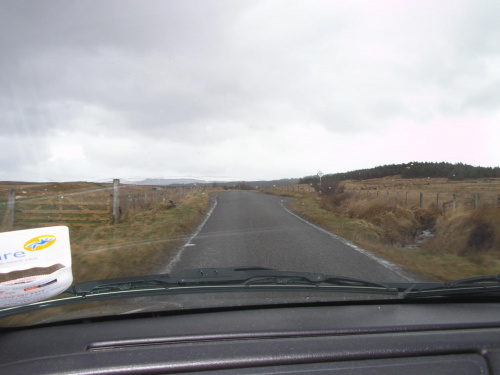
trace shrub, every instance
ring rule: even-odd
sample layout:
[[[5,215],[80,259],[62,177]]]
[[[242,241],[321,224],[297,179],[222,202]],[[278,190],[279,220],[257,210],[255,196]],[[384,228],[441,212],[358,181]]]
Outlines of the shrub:
[[[424,246],[437,252],[448,253],[461,256],[467,256],[471,261],[475,262],[479,261],[478,255],[488,253],[497,259],[500,254],[500,211],[494,207],[488,207],[484,206],[476,209],[458,209],[446,215],[440,216],[436,222],[436,232],[434,238]]]
[[[351,194],[345,193],[343,187],[337,189],[332,193],[323,196],[321,199],[320,208],[334,212],[341,216],[352,219],[362,220],[370,223],[376,226],[378,235],[386,242],[390,244],[404,246],[414,242],[415,238],[419,231],[424,230],[432,230],[435,226],[439,211],[431,209],[426,209],[418,207],[406,207],[395,202],[389,202],[383,199],[368,199]]]
[[[494,227],[489,223],[482,220],[476,222],[468,237],[467,248],[470,250],[478,251],[490,249],[493,245],[495,236]]]

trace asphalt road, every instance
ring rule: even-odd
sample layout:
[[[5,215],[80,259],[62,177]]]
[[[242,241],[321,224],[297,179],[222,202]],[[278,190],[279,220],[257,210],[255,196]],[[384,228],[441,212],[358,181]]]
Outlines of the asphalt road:
[[[369,253],[295,215],[286,206],[292,199],[277,196],[241,191],[232,191],[214,195],[212,208],[204,222],[166,267],[163,271],[175,273],[188,268],[251,266],[260,266],[276,268],[284,270],[318,272],[382,282],[397,282],[418,281],[417,277],[406,272],[400,268]]]

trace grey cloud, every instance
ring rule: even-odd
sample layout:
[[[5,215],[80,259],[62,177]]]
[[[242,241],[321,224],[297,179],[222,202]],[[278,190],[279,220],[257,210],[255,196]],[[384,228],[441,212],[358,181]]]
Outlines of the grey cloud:
[[[458,25],[454,41],[461,58],[470,58],[475,59],[491,55],[499,56],[500,52],[500,45],[498,41],[500,38],[500,25],[499,21],[500,7],[500,2],[493,0],[485,0],[485,1],[469,3],[461,21]]]
[[[27,171],[26,167],[37,165],[42,160],[47,160],[50,156],[48,151],[49,139],[41,137],[32,136],[28,133],[8,136],[0,135],[0,158],[3,162],[0,171],[0,180],[5,180],[9,178],[8,176],[15,176],[19,179],[23,179],[23,175]],[[38,176],[31,175],[24,175],[24,181],[36,180]]]
[[[277,117],[282,120],[297,118],[298,109],[307,105],[308,88],[300,82],[309,78],[307,55],[311,48],[298,45],[286,33],[268,41],[262,31],[251,49],[238,48],[238,44],[246,45],[245,37],[252,38],[253,30],[239,30],[235,36],[225,33],[238,12],[243,13],[245,6],[224,7],[224,12],[203,2],[176,2],[152,11],[133,2],[99,2],[98,11],[94,8],[98,3],[57,2],[48,7],[34,5],[14,32],[30,24],[26,29],[38,31],[20,35],[21,50],[14,54],[13,61],[21,56],[27,56],[6,69],[10,73],[7,79],[27,90],[38,91],[39,97],[97,103],[135,118],[145,119],[139,126],[153,130],[161,122],[162,129],[180,132],[188,127],[189,122],[217,118],[238,121],[244,114],[246,118],[255,118],[257,123]],[[160,73],[157,66],[148,65],[148,57],[157,53],[169,75],[156,77],[167,91],[154,93],[147,81],[147,73],[149,69]],[[312,44],[321,40],[327,20],[300,36],[298,42],[306,40]],[[188,88],[179,92],[178,87],[168,90],[172,77],[187,84]],[[26,9],[18,9],[10,18],[19,19],[19,13],[25,16]],[[270,107],[278,97],[287,98],[285,103]],[[320,122],[325,116],[320,109],[316,116]],[[309,114],[318,110],[318,105],[312,105]],[[341,124],[346,121],[334,121],[326,114],[331,123]],[[259,24],[249,23],[249,28],[258,28]],[[143,55],[132,54],[131,50],[140,51]],[[263,27],[272,27],[269,22]]]
[[[485,111],[494,111],[498,110],[498,106],[500,102],[500,80],[495,80],[497,81],[492,82],[486,86],[475,92],[469,94],[464,101],[463,105],[465,108]]]
[[[66,45],[77,46],[93,50],[109,45],[126,49],[145,50],[153,48],[159,44],[174,49],[189,46],[192,41],[200,40],[207,41],[214,32],[221,31],[220,27],[231,18],[233,13],[246,6],[240,2],[231,2],[223,3],[223,11],[219,11],[214,4],[201,1],[158,1],[146,0],[141,2],[126,0],[110,0],[106,1],[94,0],[85,1],[65,0],[57,0],[49,2],[29,1],[21,3],[14,1],[4,1],[3,7],[0,46],[23,51],[41,50],[56,45]],[[184,27],[190,25],[189,29]]]
[[[372,133],[398,119],[427,122],[438,116],[460,116],[471,110],[486,113],[494,113],[497,92],[491,84],[499,79],[483,64],[498,55],[499,28],[492,15],[498,7],[495,3],[445,2],[442,8],[414,2],[397,5],[394,11],[384,3],[321,2],[187,1],[62,1],[4,1],[0,5],[0,126],[3,135],[11,134],[19,141],[62,132],[80,132],[88,136],[108,137],[119,132],[121,138],[137,140],[139,147],[162,140],[182,145],[187,149],[217,148],[232,140],[240,141],[254,132],[286,132],[288,127],[327,129],[329,135],[356,136]],[[128,159],[135,168],[147,163],[143,150],[129,150]],[[195,160],[185,168],[201,173],[218,168]],[[98,159],[99,151],[85,145],[85,156],[93,162]],[[50,157],[47,143],[43,143],[44,151]],[[456,12],[447,14],[456,5]]]

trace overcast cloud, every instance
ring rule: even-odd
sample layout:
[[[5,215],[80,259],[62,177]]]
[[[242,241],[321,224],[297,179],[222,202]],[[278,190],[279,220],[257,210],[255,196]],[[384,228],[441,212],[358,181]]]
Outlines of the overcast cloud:
[[[331,173],[411,161],[458,162],[486,166],[500,166],[500,1],[331,1],[123,1],[5,1],[0,3],[0,180],[57,181],[186,176],[243,179],[270,179],[311,175],[320,170]]]

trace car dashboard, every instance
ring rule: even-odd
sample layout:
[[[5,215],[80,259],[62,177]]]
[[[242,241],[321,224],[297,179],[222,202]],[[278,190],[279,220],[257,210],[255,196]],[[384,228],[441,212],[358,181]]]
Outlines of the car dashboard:
[[[452,302],[398,303],[383,301],[376,303],[258,306],[241,308],[130,315],[112,319],[84,320],[1,332],[0,374],[166,374],[173,373],[242,374],[291,374],[302,373],[327,374],[500,374],[500,304],[495,302]]]

